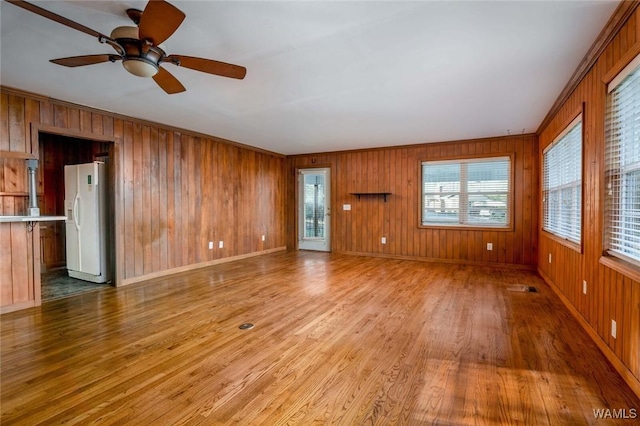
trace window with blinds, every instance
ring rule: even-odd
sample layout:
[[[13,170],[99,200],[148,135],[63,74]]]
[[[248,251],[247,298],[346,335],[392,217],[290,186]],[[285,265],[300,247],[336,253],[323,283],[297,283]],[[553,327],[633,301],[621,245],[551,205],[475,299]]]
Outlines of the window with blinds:
[[[605,123],[606,138],[605,145],[605,243],[608,253],[632,262],[640,266],[640,54],[608,85],[608,92]]]
[[[582,116],[580,115],[566,127],[566,129],[543,151],[543,230],[580,245],[581,239],[582,171]]]
[[[510,202],[511,196],[511,157],[486,158],[422,162],[422,224],[426,226],[432,225],[439,226],[507,227],[511,224]]]

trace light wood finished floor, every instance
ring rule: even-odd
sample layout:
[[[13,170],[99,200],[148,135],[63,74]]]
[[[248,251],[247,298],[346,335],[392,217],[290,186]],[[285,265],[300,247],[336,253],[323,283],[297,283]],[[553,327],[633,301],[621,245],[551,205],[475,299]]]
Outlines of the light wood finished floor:
[[[534,274],[529,272],[306,252],[280,252],[118,289],[109,289],[44,304],[41,308],[1,316],[1,425],[70,424],[230,424],[253,425],[294,424],[341,424],[542,425],[621,424],[625,421],[595,420],[593,409],[640,409],[640,403],[549,288]],[[512,284],[536,285],[538,294],[508,291]],[[240,323],[255,322],[252,330],[239,330]]]

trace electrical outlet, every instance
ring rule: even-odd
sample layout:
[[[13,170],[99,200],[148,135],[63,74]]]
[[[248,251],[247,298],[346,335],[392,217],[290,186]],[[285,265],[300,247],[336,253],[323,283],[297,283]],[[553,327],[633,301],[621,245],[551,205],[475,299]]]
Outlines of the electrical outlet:
[[[615,340],[617,337],[617,326],[616,321],[612,319],[611,322],[611,335]]]
[[[384,244],[386,244],[386,237],[382,237],[381,239],[381,243]]]
[[[210,241],[208,247],[210,250],[214,248],[214,244],[213,241]]]
[[[493,249],[493,244],[491,243],[487,243],[486,249],[489,251],[492,251]]]
[[[219,248],[223,248],[223,241],[219,241]]]
[[[349,204],[343,204],[343,210],[347,211],[350,210],[351,210],[351,205]]]
[[[261,240],[264,241],[265,241],[265,235],[262,235]]]
[[[550,252],[548,255],[548,263],[552,263],[552,255]]]
[[[583,294],[587,295],[587,281],[585,280],[583,280]]]

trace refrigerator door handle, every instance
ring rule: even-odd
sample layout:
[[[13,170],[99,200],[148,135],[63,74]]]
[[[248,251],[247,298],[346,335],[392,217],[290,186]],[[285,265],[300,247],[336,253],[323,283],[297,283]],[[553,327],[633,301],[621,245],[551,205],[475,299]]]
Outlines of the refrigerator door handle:
[[[73,214],[74,222],[75,226],[78,231],[80,230],[79,211],[79,202],[80,198],[79,193],[77,193],[74,200],[73,210]]]

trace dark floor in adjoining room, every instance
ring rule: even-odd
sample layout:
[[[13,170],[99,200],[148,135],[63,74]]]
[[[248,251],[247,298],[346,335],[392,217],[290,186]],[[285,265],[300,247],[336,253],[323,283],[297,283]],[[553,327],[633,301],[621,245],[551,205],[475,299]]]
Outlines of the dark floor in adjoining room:
[[[101,289],[110,286],[108,283],[102,283],[100,284],[69,277],[67,269],[56,269],[41,274],[41,291],[42,301],[49,301],[76,295]]]

